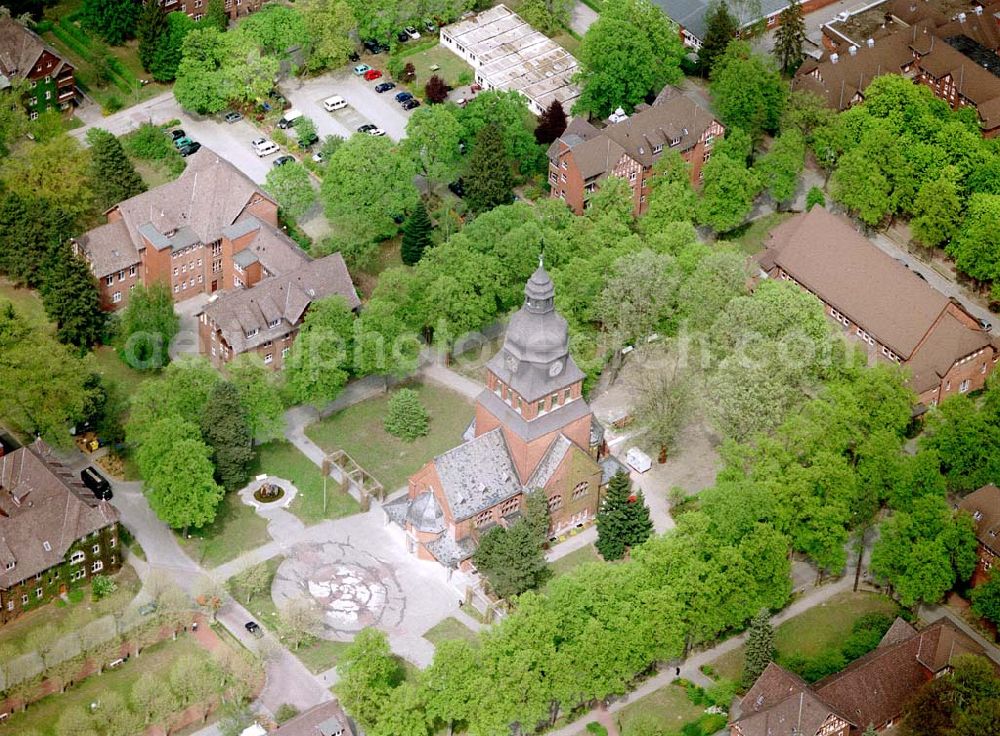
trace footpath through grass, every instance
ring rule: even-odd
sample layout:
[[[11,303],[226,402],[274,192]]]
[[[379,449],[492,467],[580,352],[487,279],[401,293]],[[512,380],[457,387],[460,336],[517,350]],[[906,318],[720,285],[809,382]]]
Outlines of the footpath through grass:
[[[406,485],[408,477],[434,457],[460,444],[463,433],[471,421],[474,413],[472,403],[462,395],[443,387],[430,383],[410,385],[417,393],[430,418],[429,434],[412,442],[406,442],[387,433],[382,425],[392,390],[385,394],[356,404],[306,428],[306,434],[327,453],[343,449],[360,465],[382,483],[388,495]]]

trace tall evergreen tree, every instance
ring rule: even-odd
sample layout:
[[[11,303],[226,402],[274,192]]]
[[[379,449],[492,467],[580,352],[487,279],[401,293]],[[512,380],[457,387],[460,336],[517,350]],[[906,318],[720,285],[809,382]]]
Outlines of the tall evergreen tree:
[[[465,182],[466,200],[472,211],[478,213],[487,211],[497,206],[510,203],[512,199],[513,179],[510,160],[507,155],[502,129],[495,123],[490,121],[479,132],[469,160],[468,171]]]
[[[100,210],[105,210],[124,200],[146,191],[147,187],[127,156],[119,140],[108,131],[95,127],[86,134],[91,147],[90,176],[92,190]]]
[[[742,677],[742,688],[749,689],[772,660],[774,655],[773,632],[768,611],[764,608],[751,620],[748,630],[744,666]]]
[[[706,11],[706,34],[701,48],[698,53],[698,57],[701,67],[702,75],[708,77],[716,61],[724,52],[729,43],[736,37],[738,30],[738,20],[730,11],[725,1],[713,4]]]
[[[212,450],[212,457],[215,467],[215,479],[227,490],[233,490],[246,484],[253,456],[251,431],[246,412],[240,402],[240,392],[232,382],[221,381],[214,386],[204,407],[201,419],[201,431],[203,439]]]
[[[77,220],[62,208],[43,198],[37,198],[13,192],[9,192],[0,198],[0,231],[3,245],[0,249],[0,270],[17,285],[40,286],[43,282],[50,265],[58,263],[58,254],[67,237],[77,233]]]
[[[417,206],[404,225],[403,230],[401,249],[401,257],[404,264],[412,266],[419,262],[425,250],[431,243],[432,224],[423,201],[420,201]]]
[[[596,520],[598,536],[596,547],[605,560],[621,559],[628,549],[647,540],[652,532],[652,522],[640,491],[633,496],[631,488],[631,481],[627,472],[619,471],[612,478],[608,485],[605,498],[598,512]]]
[[[775,40],[773,52],[783,72],[790,74],[794,73],[804,59],[803,46],[806,32],[803,14],[801,6],[797,0],[792,0],[791,4],[786,7],[779,15],[779,25],[775,32]]]
[[[567,126],[567,120],[564,108],[558,99],[554,99],[552,103],[543,112],[534,131],[536,142],[542,145],[548,145],[557,139],[565,130]]]
[[[79,257],[74,254],[67,243],[60,248],[61,254],[47,270],[41,289],[43,304],[50,319],[56,323],[57,329],[56,336],[60,342],[86,349],[101,341],[106,317],[101,309],[97,283],[88,265]]]
[[[143,5],[137,22],[136,31],[138,42],[138,55],[144,69],[150,71],[159,46],[166,38],[169,32],[169,26],[166,13],[160,0],[146,0]]]
[[[498,526],[491,529],[483,536],[473,558],[476,566],[487,578],[495,591],[500,597],[507,598],[537,587],[548,577],[549,572],[542,547],[548,531],[549,519],[546,496],[540,491],[535,491],[527,495],[524,504],[524,515],[508,528]]]
[[[216,27],[223,32],[227,30],[229,21],[229,16],[224,7],[224,0],[208,0],[205,15],[201,21],[205,23]]]

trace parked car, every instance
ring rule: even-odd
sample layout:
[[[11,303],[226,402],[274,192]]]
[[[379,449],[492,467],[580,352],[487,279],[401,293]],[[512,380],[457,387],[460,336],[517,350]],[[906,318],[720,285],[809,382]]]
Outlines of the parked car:
[[[448,185],[448,189],[455,195],[460,198],[464,197],[464,182],[462,178],[459,178],[457,181],[453,182]]]
[[[360,61],[360,56],[357,51],[351,51],[349,54],[349,61],[356,62]]]
[[[404,101],[401,105],[403,109],[408,111],[416,108],[420,106],[420,101],[416,99],[409,99]]]
[[[172,140],[176,141],[181,138],[186,137],[186,132],[182,129],[176,129],[170,132]]]
[[[408,100],[413,98],[413,95],[409,92],[404,91],[396,94],[395,99],[398,103],[402,103]]]
[[[992,324],[987,320],[983,318],[979,318],[978,321],[983,330],[988,332],[992,330]]]
[[[324,108],[327,112],[331,112],[348,107],[346,100],[342,96],[334,95],[322,101]]]
[[[409,26],[404,29],[405,32],[411,40],[417,40],[421,38],[421,35],[416,28],[412,26]]]
[[[92,466],[88,466],[81,471],[81,479],[83,483],[93,494],[97,498],[101,500],[110,500],[113,496],[112,490],[109,481],[105,478]]]
[[[397,40],[401,43],[407,43],[410,39],[409,35],[404,31],[402,30],[397,33]]]
[[[304,137],[299,137],[298,144],[300,148],[307,148],[318,142],[319,138],[317,133],[313,132]]]
[[[388,82],[383,82],[375,86],[375,91],[380,94],[388,91],[395,88],[395,83],[386,81]]]
[[[363,78],[367,81],[373,81],[382,77],[383,75],[381,70],[370,69],[364,73]]]
[[[425,20],[423,24],[425,30],[429,33],[435,33],[438,29],[436,25],[433,21],[429,20]]]
[[[388,50],[387,46],[375,40],[367,40],[363,42],[364,48],[370,53],[374,55],[380,54]]]
[[[173,143],[175,148],[179,149],[190,144],[194,142],[190,137],[186,136],[182,136],[174,139]]]
[[[244,624],[246,630],[251,634],[257,638],[263,638],[264,634],[262,628],[255,621],[249,621]]]
[[[280,129],[285,130],[291,127],[295,124],[295,121],[302,117],[303,114],[298,110],[288,109],[277,122],[277,127]]]
[[[378,127],[373,124],[368,123],[362,125],[357,128],[357,132],[361,133],[365,133],[375,129]]]
[[[290,155],[283,155],[274,160],[273,165],[274,167],[278,167],[295,161],[294,157]]]
[[[386,135],[385,131],[378,127],[374,127],[366,132],[373,137],[380,137]]]
[[[276,153],[281,149],[272,141],[265,138],[258,138],[251,141],[252,148],[259,157],[264,157]]]
[[[224,118],[226,122],[231,124],[239,121],[243,119],[242,114],[236,111],[230,111],[225,114]]]
[[[359,76],[363,75],[372,68],[366,64],[358,64],[353,67],[353,71],[355,75]]]
[[[192,142],[178,149],[179,154],[183,157],[189,156],[197,152],[201,148],[201,144],[197,142]]]

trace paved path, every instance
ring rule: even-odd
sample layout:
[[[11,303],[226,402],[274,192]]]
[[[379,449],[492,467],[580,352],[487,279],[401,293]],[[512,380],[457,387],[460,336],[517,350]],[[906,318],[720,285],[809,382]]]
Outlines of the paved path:
[[[713,682],[700,671],[700,667],[737,648],[745,642],[746,633],[726,640],[712,648],[691,654],[680,666],[680,675],[673,666],[663,670],[621,699],[614,702],[606,709],[611,713],[616,713],[631,703],[669,684],[678,676],[704,686],[709,685]],[[771,622],[775,626],[813,607],[821,604],[838,594],[853,589],[853,575],[846,575],[835,582],[813,589],[771,618]],[[557,730],[549,732],[549,736],[575,736],[582,731],[588,722],[599,719],[599,709],[593,709],[571,723]]]
[[[483,391],[483,385],[464,376],[437,362],[432,362],[423,366],[419,373],[421,377],[449,388],[473,400]]]
[[[573,7],[569,25],[572,30],[581,36],[585,34],[589,28],[598,18],[598,13],[591,8],[580,1],[576,0]]]

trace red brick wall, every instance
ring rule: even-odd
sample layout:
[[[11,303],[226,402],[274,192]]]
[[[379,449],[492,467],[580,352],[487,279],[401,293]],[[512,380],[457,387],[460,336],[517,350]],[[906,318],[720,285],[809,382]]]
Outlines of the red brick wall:
[[[131,266],[109,275],[97,279],[99,288],[101,308],[106,311],[114,311],[125,308],[129,302],[129,298],[132,287],[141,282],[141,264],[137,262]],[[116,292],[122,297],[116,302],[113,297]],[[111,283],[107,283],[110,277]]]

